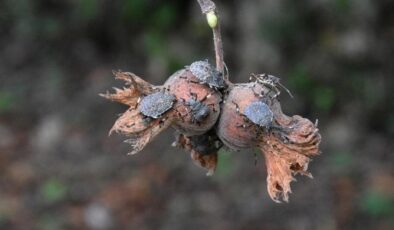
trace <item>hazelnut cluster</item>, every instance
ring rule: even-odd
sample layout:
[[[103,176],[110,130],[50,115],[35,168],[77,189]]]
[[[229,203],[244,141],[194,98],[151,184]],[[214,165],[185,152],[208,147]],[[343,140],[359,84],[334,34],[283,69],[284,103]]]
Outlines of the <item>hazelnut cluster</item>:
[[[163,130],[171,126],[177,131],[176,140],[172,145],[190,151],[191,157],[196,164],[208,170],[207,175],[212,175],[216,169],[219,149],[223,146],[236,151],[249,148],[259,148],[265,157],[268,174],[267,179],[268,192],[271,198],[277,202],[281,200],[288,201],[288,195],[291,191],[290,184],[296,174],[311,176],[307,170],[310,157],[318,154],[321,137],[315,124],[308,120],[297,115],[290,117],[282,113],[278,97],[281,87],[289,91],[281,85],[278,78],[264,74],[252,74],[249,83],[233,84],[223,77],[220,72],[206,61],[197,61],[176,72],[161,86],[154,86],[132,73],[124,72],[114,72],[115,78],[125,81],[126,87],[122,89],[115,89],[115,93],[100,94],[105,98],[128,105],[129,109],[119,117],[110,131],[120,133],[128,136],[126,142],[131,144],[131,155],[140,151]]]

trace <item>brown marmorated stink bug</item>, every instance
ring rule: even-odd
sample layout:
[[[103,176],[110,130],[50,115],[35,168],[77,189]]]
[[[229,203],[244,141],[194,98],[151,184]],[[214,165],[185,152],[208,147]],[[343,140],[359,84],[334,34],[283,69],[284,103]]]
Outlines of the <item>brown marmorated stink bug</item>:
[[[143,97],[140,103],[141,108],[140,109],[141,113],[145,115],[146,116],[157,119],[158,118],[164,113],[171,109],[176,99],[175,96],[164,92],[165,91],[160,91]]]

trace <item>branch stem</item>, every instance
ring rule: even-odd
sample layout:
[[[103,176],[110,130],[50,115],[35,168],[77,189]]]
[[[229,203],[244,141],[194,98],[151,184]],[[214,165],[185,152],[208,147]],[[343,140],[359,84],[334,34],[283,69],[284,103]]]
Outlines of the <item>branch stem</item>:
[[[223,47],[219,19],[218,14],[215,3],[213,1],[209,0],[197,0],[201,8],[202,13],[206,15],[210,13],[213,18],[214,22],[210,21],[210,18],[207,17],[208,23],[212,29],[213,33],[213,37],[215,53],[216,65],[217,70],[222,73],[225,80],[229,80],[228,79],[227,73],[228,74],[227,72],[225,77],[224,72],[225,67],[224,60]]]
[[[223,47],[219,22],[218,24],[215,28],[211,29],[213,30],[213,36],[215,52],[216,63],[216,67],[218,71],[224,74],[224,62]]]

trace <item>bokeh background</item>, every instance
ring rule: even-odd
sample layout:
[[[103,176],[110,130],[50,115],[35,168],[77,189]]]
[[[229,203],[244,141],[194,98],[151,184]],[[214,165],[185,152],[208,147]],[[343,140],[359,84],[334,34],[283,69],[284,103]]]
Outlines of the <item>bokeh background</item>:
[[[193,164],[188,154],[172,147],[173,129],[162,134],[137,156],[126,156],[129,148],[121,136],[106,136],[117,116],[127,108],[100,98],[98,94],[123,83],[114,80],[111,71],[120,69],[133,72],[154,84],[160,84],[175,71],[196,60],[208,58],[213,62],[212,35],[196,1],[132,0],[29,0],[1,0],[0,5],[0,229],[334,229],[394,229],[394,105],[393,101],[394,45],[394,2],[389,0],[274,0],[216,1],[221,12],[226,64],[229,68],[231,81],[246,82],[250,73],[268,73],[278,76],[296,97],[291,100],[284,92],[281,96],[283,109],[288,114],[299,114],[313,120],[318,118],[322,137],[322,153],[309,165],[315,179],[298,177],[288,204],[277,204],[271,201],[266,191],[266,175],[264,161],[260,156],[255,166],[254,150],[235,153],[221,151],[217,174],[207,178],[204,171]]]

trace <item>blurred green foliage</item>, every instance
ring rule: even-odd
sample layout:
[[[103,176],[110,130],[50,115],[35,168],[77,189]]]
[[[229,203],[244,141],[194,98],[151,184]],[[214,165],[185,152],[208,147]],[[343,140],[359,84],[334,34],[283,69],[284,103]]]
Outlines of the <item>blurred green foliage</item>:
[[[330,163],[332,168],[341,171],[353,168],[352,167],[353,159],[352,153],[351,155],[349,152],[343,151],[337,151],[339,152],[335,152],[330,155]]]
[[[335,6],[337,10],[337,11],[342,12],[347,12],[351,6],[350,0],[335,0]]]
[[[14,105],[14,101],[15,102],[13,94],[7,91],[0,91],[0,113],[2,112],[6,112],[12,109]]]
[[[327,86],[319,86],[314,89],[314,104],[319,111],[323,111],[326,112],[330,111],[334,104],[335,100],[335,90]]]
[[[367,213],[372,216],[378,217],[382,216],[383,217],[389,217],[394,218],[394,197],[393,195],[389,196],[388,194],[384,194],[380,192],[376,191],[370,191],[364,195],[361,200],[361,206],[363,210]]]
[[[166,2],[161,2],[158,4],[152,1],[138,0],[125,0],[122,2],[121,13],[122,17],[126,22],[126,24],[130,24],[134,29],[138,28],[143,29],[143,45],[147,57],[156,57],[160,59],[168,69],[172,69],[176,66],[179,66],[175,55],[170,55],[168,47],[168,42],[169,30],[174,28],[175,23],[178,17],[177,5]]]
[[[316,81],[312,79],[305,66],[298,64],[291,70],[290,70],[288,74],[289,78],[288,82],[291,89],[295,89],[298,95],[303,95],[307,100],[311,100],[314,106],[318,111],[323,112],[329,112],[333,107],[335,103],[336,97],[336,90],[329,86],[322,83]]]
[[[284,42],[290,39],[292,35],[294,35],[297,31],[299,27],[299,25],[296,18],[293,18],[291,14],[290,14],[286,16],[288,17],[283,17],[264,19],[260,21],[262,21],[260,29],[260,36],[263,37],[268,40],[275,43],[279,43]]]
[[[275,44],[291,44],[300,37],[296,35],[301,33],[305,26],[304,27],[305,20],[302,14],[297,13],[297,4],[293,1],[289,1],[287,5],[286,9],[279,9],[286,11],[286,14],[270,14],[269,16],[261,15],[260,22],[259,32],[259,36]]]
[[[144,40],[146,49],[149,56],[158,56],[162,57],[166,60],[168,60],[170,56],[169,56],[167,47],[168,41],[167,39],[168,33],[166,32],[173,24],[176,18],[176,11],[173,6],[168,4],[164,4],[148,14],[153,16],[146,18],[147,22],[147,26]]]
[[[384,103],[385,94],[384,87],[378,84],[380,83],[375,80],[376,79],[364,79],[363,90],[363,94],[364,102],[367,107],[367,109],[374,109],[374,108],[382,106]]]
[[[307,70],[304,65],[300,64],[298,64],[290,70],[288,74],[288,78],[289,86],[293,89],[295,89],[298,93],[309,96],[311,92],[315,85],[315,83],[311,78],[307,71]]]
[[[7,223],[7,222],[12,215],[13,215],[15,214],[11,213],[8,211],[6,206],[1,204],[0,205],[0,226]]]
[[[54,215],[44,215],[39,219],[36,228],[42,230],[48,230],[61,229],[65,229],[65,227],[62,222],[61,219]]]
[[[164,38],[162,34],[157,31],[153,30],[153,31],[146,32],[144,38],[144,42],[145,48],[149,56],[165,56],[168,54],[167,51],[165,43],[166,43],[166,39]]]
[[[185,65],[185,60],[180,60],[179,58],[172,56],[168,59],[168,65],[169,73],[173,73],[178,70],[184,67]]]
[[[170,28],[174,23],[177,17],[177,12],[175,7],[171,4],[163,4],[162,6],[158,8],[153,12],[152,23],[148,23],[153,26],[152,27],[157,29],[158,31],[162,30],[166,30]]]
[[[216,173],[214,173],[218,175],[218,177],[226,177],[230,176],[234,169],[234,163],[231,154],[232,153],[228,151],[223,148],[221,148],[218,153],[218,163]]]
[[[67,190],[65,184],[61,181],[55,178],[48,179],[50,180],[45,181],[41,188],[41,194],[44,199],[49,203],[51,203],[56,202],[61,200],[66,196]]]
[[[94,0],[79,0],[74,2],[78,5],[76,5],[76,13],[82,20],[87,21],[93,20],[98,16],[100,8],[99,3],[100,5],[100,1]]]
[[[42,32],[43,36],[50,39],[50,38],[54,38],[59,34],[62,29],[62,26],[60,22],[54,18],[50,17],[45,17],[47,18],[42,18],[40,21],[41,26],[42,24]]]
[[[148,7],[149,1],[147,0],[124,0],[122,4],[122,15],[124,19],[131,22],[139,23],[143,23],[146,21],[140,21],[143,19],[147,20],[149,18],[148,15]],[[151,15],[150,12],[149,15]]]

